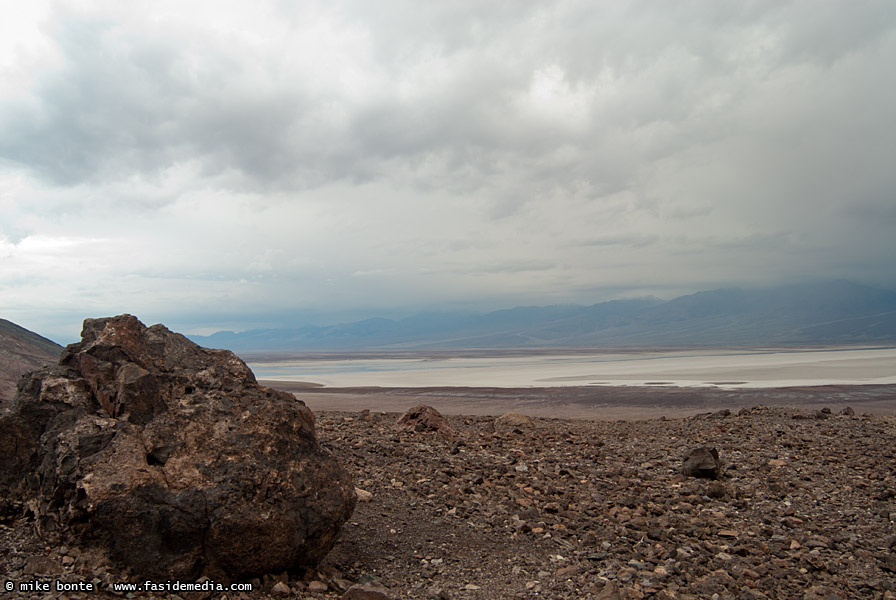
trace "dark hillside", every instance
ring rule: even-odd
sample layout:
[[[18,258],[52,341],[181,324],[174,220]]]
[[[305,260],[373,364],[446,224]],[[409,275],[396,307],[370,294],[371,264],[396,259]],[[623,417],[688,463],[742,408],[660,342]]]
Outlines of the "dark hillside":
[[[896,344],[896,293],[842,280],[808,284],[796,284],[760,289],[733,288],[704,291],[664,301],[652,298],[609,301],[588,306],[570,305],[514,308],[482,314],[456,313],[423,313],[400,320],[378,318],[324,327],[315,326],[220,333],[192,338],[203,345],[240,351],[291,350],[393,350],[639,347],[795,345],[872,343]]]
[[[14,395],[16,384],[23,374],[43,366],[56,363],[63,348],[58,344],[5,319],[0,319],[0,402],[8,400]]]

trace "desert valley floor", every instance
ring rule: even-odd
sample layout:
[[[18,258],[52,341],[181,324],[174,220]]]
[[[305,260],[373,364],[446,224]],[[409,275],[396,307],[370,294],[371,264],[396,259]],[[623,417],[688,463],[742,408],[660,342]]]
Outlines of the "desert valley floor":
[[[655,386],[651,387],[629,386],[503,387],[416,387],[394,388],[366,387],[347,388],[325,387],[299,382],[261,380],[265,385],[294,393],[315,411],[357,411],[361,410],[402,412],[418,403],[429,404],[444,414],[496,416],[512,410],[530,416],[606,420],[632,420],[685,417],[708,411],[727,409],[734,411],[758,405],[812,409],[850,405],[857,413],[896,416],[896,385],[873,385],[855,386],[839,385],[774,388],[721,389]]]
[[[253,581],[254,591],[216,595],[140,594],[158,598],[340,598],[352,584],[373,580],[392,598],[446,600],[521,598],[715,600],[896,598],[896,386],[741,390],[610,388],[527,388],[333,389],[267,382],[292,391],[316,411],[319,440],[351,471],[361,499],[332,552],[318,569],[303,573],[272,573]],[[95,581],[99,593],[17,593],[13,597],[58,599],[121,598],[109,591],[110,582],[134,579],[95,554],[70,547],[48,547],[36,537],[27,517],[0,525],[0,580]],[[397,425],[402,412],[421,401],[447,414],[448,435],[403,429]],[[703,446],[717,448],[723,467],[718,481],[682,475],[682,460],[690,450]],[[505,425],[496,416],[516,410],[534,418]]]

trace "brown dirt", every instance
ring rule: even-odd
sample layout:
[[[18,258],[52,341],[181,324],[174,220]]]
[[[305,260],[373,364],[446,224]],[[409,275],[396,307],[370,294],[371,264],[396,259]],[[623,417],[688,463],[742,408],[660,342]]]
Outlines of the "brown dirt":
[[[850,405],[859,413],[896,416],[896,385],[876,385],[854,386],[843,385],[725,390],[705,388],[610,386],[495,388],[438,387],[424,388],[330,388],[301,382],[261,381],[265,385],[297,394],[313,411],[339,410],[346,411],[372,410],[402,412],[418,403],[429,404],[444,414],[485,415],[499,415],[508,411],[517,411],[532,416],[609,420],[626,419],[680,418],[712,410],[730,409],[734,411],[755,405],[778,406],[812,409],[824,406],[839,407]]]
[[[800,397],[799,408],[757,407],[727,414],[717,409],[752,402],[752,397],[722,395],[708,415],[714,392],[689,396],[678,390],[649,390],[651,398],[635,389],[619,410],[642,419],[621,421],[604,419],[614,405],[593,402],[594,388],[563,392],[547,407],[537,401],[553,391],[463,390],[388,390],[390,404],[379,406],[383,390],[313,391],[306,388],[298,395],[314,408],[326,400],[357,403],[339,411],[316,408],[318,436],[352,473],[357,486],[372,495],[359,504],[334,549],[316,573],[267,575],[251,593],[227,593],[226,598],[336,598],[352,583],[374,579],[387,587],[395,598],[472,599],[527,598],[803,599],[896,598],[896,417],[879,414],[893,410],[893,390],[814,389],[765,392],[763,405]],[[111,570],[100,558],[69,548],[47,548],[36,539],[26,518],[0,526],[0,581],[98,580],[100,593],[66,593],[67,598],[123,597],[108,593],[108,582],[134,579]],[[399,429],[399,414],[420,400],[443,410],[456,434],[455,440]],[[681,476],[681,463],[688,450],[703,445],[717,448],[723,463],[723,477],[717,482]],[[534,416],[534,430],[495,432],[493,417],[510,409]],[[837,415],[844,404],[871,406],[876,415]],[[22,593],[11,597],[58,598],[60,593]],[[537,416],[535,407],[571,418]],[[278,596],[272,589],[281,580],[290,591]],[[177,598],[176,594],[139,594],[135,597]],[[643,417],[653,410],[665,411],[666,419]],[[204,598],[204,594],[182,593],[179,598]],[[818,411],[825,399],[833,414]]]
[[[457,443],[394,429],[397,414],[322,413],[318,425],[357,476],[357,484],[374,495],[361,505],[326,565],[351,580],[372,575],[406,598],[605,598],[671,598],[821,598],[894,597],[896,493],[896,418],[854,417],[760,407],[738,415],[723,412],[677,420],[615,422],[536,418],[536,430],[496,434],[493,417],[448,417],[458,436]],[[725,468],[720,482],[683,477],[678,471],[688,450],[703,444],[718,448]]]

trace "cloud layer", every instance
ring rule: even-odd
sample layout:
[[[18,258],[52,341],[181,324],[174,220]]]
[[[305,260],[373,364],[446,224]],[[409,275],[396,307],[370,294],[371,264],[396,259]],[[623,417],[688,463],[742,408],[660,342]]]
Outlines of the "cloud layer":
[[[126,311],[195,331],[436,307],[477,309],[524,304],[598,301],[625,295],[670,294],[725,285],[839,277],[896,286],[896,184],[891,163],[896,151],[896,87],[890,73],[896,61],[896,4],[886,1],[852,4],[771,1],[734,4],[711,2],[450,2],[429,6],[397,1],[336,3],[116,2],[35,3],[0,28],[0,212],[0,305],[7,318],[52,334],[70,332],[83,317]]]

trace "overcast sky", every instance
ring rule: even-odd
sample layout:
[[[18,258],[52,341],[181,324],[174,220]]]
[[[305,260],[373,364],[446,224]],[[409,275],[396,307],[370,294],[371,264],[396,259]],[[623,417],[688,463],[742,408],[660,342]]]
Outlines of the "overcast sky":
[[[5,6],[0,24],[0,316],[66,343],[77,338],[82,318],[127,313],[186,332],[331,322],[368,316],[399,316],[422,308],[485,310],[527,304],[583,303],[647,295],[670,297],[703,289],[837,278],[896,288],[896,1],[874,1],[482,1],[230,2],[226,1],[46,2],[31,0]]]

